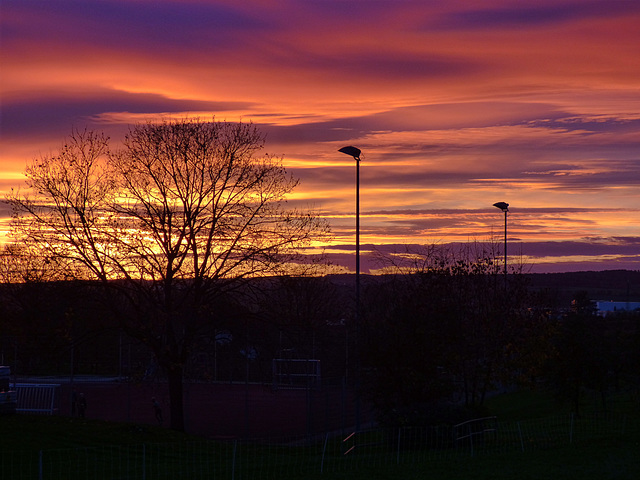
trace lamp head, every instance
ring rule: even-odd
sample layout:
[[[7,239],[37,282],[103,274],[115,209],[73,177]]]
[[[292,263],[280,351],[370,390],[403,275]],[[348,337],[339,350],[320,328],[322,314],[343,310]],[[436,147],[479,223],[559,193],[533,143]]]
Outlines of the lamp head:
[[[493,204],[493,206],[500,209],[504,212],[508,212],[508,210],[509,204],[505,202],[498,202]]]
[[[353,146],[345,146],[338,150],[339,152],[352,156],[355,160],[360,161],[360,158],[361,150]]]

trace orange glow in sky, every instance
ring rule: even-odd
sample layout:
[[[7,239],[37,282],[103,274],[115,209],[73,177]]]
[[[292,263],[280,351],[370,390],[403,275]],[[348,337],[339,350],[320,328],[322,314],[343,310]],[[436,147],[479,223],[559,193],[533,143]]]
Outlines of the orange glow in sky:
[[[355,165],[353,159],[336,152],[341,146],[354,145],[361,149],[361,243],[369,245],[364,254],[376,246],[455,242],[501,238],[504,216],[491,205],[501,200],[510,203],[509,237],[514,249],[538,271],[640,268],[640,2],[633,0],[421,0],[244,0],[104,0],[96,3],[83,0],[3,0],[0,4],[0,109],[0,195],[21,184],[25,162],[56,150],[73,128],[102,129],[117,143],[129,124],[151,118],[191,115],[206,119],[254,121],[267,136],[266,152],[284,157],[285,165],[302,182],[289,202],[295,206],[311,206],[329,218],[335,238],[328,251],[351,267],[354,236]],[[0,203],[0,236],[6,228],[9,209]]]

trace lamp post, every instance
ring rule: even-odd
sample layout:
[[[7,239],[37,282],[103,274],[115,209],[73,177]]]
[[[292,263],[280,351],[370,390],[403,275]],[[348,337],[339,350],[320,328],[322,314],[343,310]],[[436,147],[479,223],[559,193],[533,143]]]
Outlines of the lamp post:
[[[494,207],[501,209],[504,213],[504,267],[505,289],[507,284],[507,217],[509,204],[505,202],[498,202],[493,204]]]
[[[360,295],[360,252],[359,225],[360,221],[359,216],[359,170],[361,149],[351,146],[340,148],[339,152],[352,156],[356,162],[356,238],[355,242],[356,252],[356,325],[357,327],[359,313]]]
[[[356,431],[360,430],[360,416],[359,373],[359,348],[358,344],[359,340],[360,308],[360,243],[359,226],[360,222],[359,215],[359,171],[361,150],[353,146],[347,146],[339,149],[338,151],[353,157],[356,162],[356,240],[355,238],[356,253],[355,302],[356,300],[355,317],[355,358],[356,366],[355,370],[356,390]]]

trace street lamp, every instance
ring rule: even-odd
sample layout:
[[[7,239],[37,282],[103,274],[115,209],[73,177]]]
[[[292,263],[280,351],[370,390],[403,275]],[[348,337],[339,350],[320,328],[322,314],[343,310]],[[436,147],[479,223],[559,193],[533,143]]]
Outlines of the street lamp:
[[[359,226],[359,170],[361,149],[351,146],[347,146],[337,150],[340,152],[352,156],[356,161],[356,301],[357,305],[356,312],[356,318],[359,310],[359,293],[360,255]]]
[[[505,286],[506,288],[507,280],[507,217],[509,204],[505,202],[498,202],[493,204],[494,207],[501,209],[504,213],[504,243],[505,241],[504,250],[504,266]]]
[[[360,301],[360,256],[359,219],[359,170],[361,150],[353,146],[345,146],[337,151],[353,157],[356,162],[356,253],[356,261],[355,294],[356,298],[355,319],[355,338],[356,346],[355,350],[356,364],[355,374],[356,384],[356,430],[359,431],[360,427],[360,420],[359,371],[359,345]]]

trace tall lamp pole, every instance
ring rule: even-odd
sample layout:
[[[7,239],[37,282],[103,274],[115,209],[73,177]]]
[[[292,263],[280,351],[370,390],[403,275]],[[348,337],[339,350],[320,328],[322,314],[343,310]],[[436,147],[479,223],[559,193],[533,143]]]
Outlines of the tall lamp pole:
[[[509,204],[505,202],[498,202],[493,204],[494,207],[501,209],[504,213],[504,267],[505,289],[507,284],[507,217]]]
[[[340,152],[352,156],[356,162],[356,238],[355,242],[356,252],[356,322],[358,321],[360,300],[359,302],[360,292],[360,238],[359,226],[360,222],[359,215],[359,171],[361,150],[352,146],[347,146],[337,150]]]
[[[356,346],[355,350],[356,364],[355,374],[356,384],[356,431],[360,430],[360,416],[359,373],[359,349],[360,307],[360,235],[359,228],[360,224],[359,213],[359,171],[361,150],[353,146],[346,146],[337,151],[353,157],[356,162],[356,237],[355,241],[356,245],[356,261],[355,294],[356,298],[355,319],[355,338]]]

